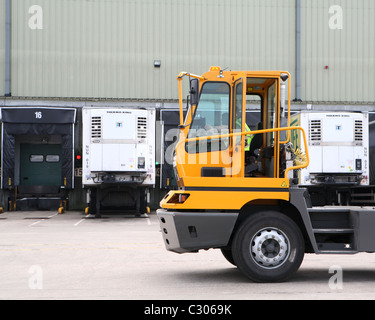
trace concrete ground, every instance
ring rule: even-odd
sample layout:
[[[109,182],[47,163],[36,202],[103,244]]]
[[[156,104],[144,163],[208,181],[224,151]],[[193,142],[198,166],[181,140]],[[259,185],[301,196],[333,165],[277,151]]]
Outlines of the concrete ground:
[[[197,254],[188,254],[180,255],[166,251],[163,243],[157,218],[154,212],[145,218],[135,218],[131,216],[117,215],[104,216],[100,219],[85,215],[81,212],[70,212],[60,215],[54,212],[12,212],[0,214],[0,299],[83,299],[87,300],[102,299],[149,300],[189,300],[206,299],[210,300],[301,299],[375,299],[375,254],[339,255],[306,255],[298,274],[290,282],[277,284],[257,284],[249,281],[233,266],[226,261],[219,250],[204,251]]]

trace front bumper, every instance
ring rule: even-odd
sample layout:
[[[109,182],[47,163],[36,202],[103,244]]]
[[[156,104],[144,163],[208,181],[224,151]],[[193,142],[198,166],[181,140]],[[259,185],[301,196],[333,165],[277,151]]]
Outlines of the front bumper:
[[[201,249],[219,248],[228,245],[231,236],[239,213],[204,212],[183,212],[169,211],[162,209],[158,209],[157,214],[160,222],[161,230],[165,244],[167,250],[178,253],[192,252],[196,252]]]

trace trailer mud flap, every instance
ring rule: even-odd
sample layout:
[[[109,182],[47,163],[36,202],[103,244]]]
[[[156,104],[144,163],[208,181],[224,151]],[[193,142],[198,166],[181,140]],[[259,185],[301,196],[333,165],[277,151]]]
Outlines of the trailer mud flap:
[[[223,247],[228,244],[236,222],[239,213],[199,212],[174,212],[161,209],[156,212],[160,221],[161,230],[167,250],[178,253],[195,252],[201,249],[206,249]]]

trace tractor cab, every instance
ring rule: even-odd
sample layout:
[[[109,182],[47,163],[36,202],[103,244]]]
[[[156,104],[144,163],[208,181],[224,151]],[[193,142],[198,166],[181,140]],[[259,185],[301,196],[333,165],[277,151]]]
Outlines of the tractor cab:
[[[255,191],[252,195],[247,194],[243,201],[235,202],[242,206],[249,201],[270,198],[274,199],[277,192],[276,198],[288,200],[289,177],[288,172],[296,168],[293,164],[287,167],[286,154],[286,147],[289,140],[291,130],[300,130],[304,136],[303,130],[289,127],[290,103],[290,94],[285,107],[286,82],[290,91],[290,76],[288,72],[280,71],[224,71],[217,67],[211,67],[210,71],[200,76],[183,72],[178,76],[180,97],[180,138],[176,148],[174,165],[179,191],[170,192],[162,202],[162,207],[167,208],[179,204],[190,209],[202,209],[201,193],[193,198],[192,191],[205,191],[203,209],[233,209],[237,210],[241,208],[233,208],[230,199],[221,198],[216,196],[210,197],[209,192],[216,191],[239,191],[236,196],[242,192]],[[188,110],[184,119],[183,114],[182,81],[187,76],[190,81],[190,92]],[[252,101],[257,101],[259,118],[253,123],[246,123],[246,106]],[[183,203],[176,200],[182,191],[186,191]]]

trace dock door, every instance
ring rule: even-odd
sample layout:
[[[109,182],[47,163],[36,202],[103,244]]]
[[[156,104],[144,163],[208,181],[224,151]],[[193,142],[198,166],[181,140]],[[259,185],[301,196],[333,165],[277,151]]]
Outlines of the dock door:
[[[74,127],[76,116],[76,110],[65,108],[31,108],[9,107],[1,109],[2,121],[2,136],[1,187],[6,195],[9,210],[54,210],[67,205],[67,191],[74,188]]]
[[[62,166],[61,164],[62,144],[20,144],[20,186],[62,186],[63,183],[62,178]]]

